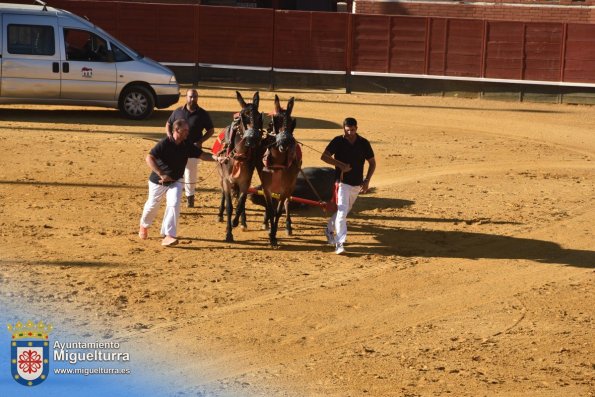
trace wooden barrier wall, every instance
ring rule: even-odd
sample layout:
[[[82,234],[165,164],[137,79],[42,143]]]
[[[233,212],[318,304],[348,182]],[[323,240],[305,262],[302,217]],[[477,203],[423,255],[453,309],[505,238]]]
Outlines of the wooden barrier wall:
[[[595,25],[589,24],[491,21],[468,19],[308,12],[190,5],[154,4],[74,0],[54,0],[51,4],[87,18],[136,50],[160,62],[222,65],[332,72],[411,75],[450,76],[461,78],[478,78],[595,84]]]

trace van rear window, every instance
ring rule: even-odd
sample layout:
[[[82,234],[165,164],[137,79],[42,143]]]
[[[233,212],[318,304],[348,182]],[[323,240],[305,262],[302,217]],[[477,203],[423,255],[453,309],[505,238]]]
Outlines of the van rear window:
[[[35,25],[24,25],[8,24],[7,45],[7,49],[9,54],[32,55],[45,55],[47,56],[55,54],[55,38],[53,26]]]

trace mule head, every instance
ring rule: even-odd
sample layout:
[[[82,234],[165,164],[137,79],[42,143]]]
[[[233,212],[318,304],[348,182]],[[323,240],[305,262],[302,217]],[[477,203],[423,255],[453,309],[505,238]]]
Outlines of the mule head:
[[[275,99],[275,114],[273,117],[273,126],[276,136],[276,146],[280,152],[284,152],[294,146],[296,142],[293,133],[296,126],[296,119],[291,117],[295,101],[294,97],[290,98],[290,99],[285,110],[281,108],[278,96],[276,94]]]
[[[252,103],[246,103],[239,91],[236,91],[236,96],[239,103],[242,107],[240,114],[241,121],[242,137],[244,140],[244,145],[249,148],[256,147],[259,145],[262,137],[263,116],[259,111],[259,104],[260,100],[258,91],[254,93]]]

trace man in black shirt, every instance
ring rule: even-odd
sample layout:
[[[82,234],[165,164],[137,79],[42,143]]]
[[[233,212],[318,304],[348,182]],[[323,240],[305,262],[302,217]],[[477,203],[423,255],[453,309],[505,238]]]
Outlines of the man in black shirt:
[[[376,167],[374,153],[368,140],[357,134],[357,121],[350,117],[344,120],[343,125],[344,135],[337,136],[328,144],[321,158],[326,163],[335,166],[336,180],[338,185],[337,192],[337,210],[329,220],[325,232],[329,244],[334,244],[336,248],[335,253],[340,254],[345,252],[344,245],[347,234],[347,227],[346,218],[352,207],[359,193],[366,193],[369,189],[369,184]],[[365,160],[368,162],[368,169],[365,178],[363,177]]]
[[[192,143],[197,143],[199,147],[214,134],[214,127],[208,112],[197,105],[198,93],[196,89],[189,89],[186,94],[186,104],[174,110],[165,125],[166,133],[171,139],[172,133],[172,127],[174,122],[179,119],[184,119],[188,122],[189,128],[188,140]],[[185,188],[185,192],[188,202],[188,207],[194,207],[195,190],[198,176],[197,170],[198,164],[198,159],[194,158],[189,158],[185,168],[184,176]],[[205,133],[203,136],[203,129]]]
[[[149,178],[149,196],[144,206],[140,222],[139,237],[145,240],[148,236],[148,229],[155,219],[161,202],[164,196],[166,197],[166,208],[161,229],[161,233],[164,237],[161,245],[170,246],[177,244],[177,227],[180,210],[180,203],[183,187],[182,179],[188,158],[200,158],[207,161],[214,161],[211,154],[201,152],[201,148],[187,140],[189,128],[187,121],[183,119],[174,121],[172,138],[165,137],[153,147],[145,159],[152,171]]]

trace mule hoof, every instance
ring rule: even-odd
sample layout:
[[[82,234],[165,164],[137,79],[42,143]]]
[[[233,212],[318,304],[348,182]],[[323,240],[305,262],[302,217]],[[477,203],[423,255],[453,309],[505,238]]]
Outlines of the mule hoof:
[[[231,235],[227,235],[225,241],[228,242],[234,242],[234,240],[233,235],[229,234]]]
[[[292,236],[292,229],[286,229],[286,235],[288,236]]]
[[[235,218],[232,222],[232,225],[234,228],[238,226],[239,225],[239,221],[236,219]]]
[[[248,229],[247,225],[242,225],[241,228],[242,231],[247,231]]]
[[[222,216],[218,216],[217,219],[218,222],[223,222],[223,216],[221,215]]]
[[[269,230],[269,228],[268,224],[262,224],[261,226],[261,230]]]

